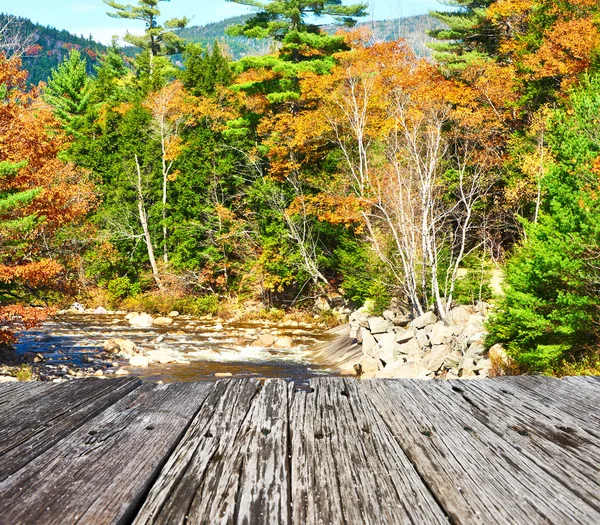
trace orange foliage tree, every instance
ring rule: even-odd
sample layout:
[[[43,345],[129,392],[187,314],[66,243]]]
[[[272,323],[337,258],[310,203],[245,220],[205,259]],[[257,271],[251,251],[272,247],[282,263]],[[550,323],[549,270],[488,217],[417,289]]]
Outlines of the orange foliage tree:
[[[12,330],[16,324],[28,327],[39,320],[42,314],[39,309],[24,305],[39,291],[59,288],[64,281],[68,259],[66,241],[60,241],[58,235],[61,230],[83,219],[95,203],[94,187],[86,175],[58,157],[65,145],[65,138],[60,131],[51,110],[41,99],[37,89],[26,89],[26,72],[20,69],[21,64],[17,58],[9,59],[0,54],[0,316],[0,342],[9,342],[15,339]]]
[[[304,140],[312,144],[327,140],[338,148],[342,158],[338,180],[323,194],[321,212],[324,218],[326,208],[338,200],[340,213],[350,208],[354,217],[358,209],[373,248],[416,313],[424,313],[432,297],[442,318],[450,307],[461,263],[467,254],[481,246],[485,207],[503,151],[501,137],[511,116],[502,105],[507,94],[501,74],[483,63],[473,84],[444,78],[432,64],[418,60],[403,41],[377,44],[371,46],[361,45],[361,40],[355,42],[353,50],[336,55],[338,64],[329,75],[305,74],[302,82],[303,96],[314,101],[317,108],[312,115],[306,115],[305,129],[312,130],[313,138]],[[323,124],[328,129],[323,136]],[[349,198],[355,202],[349,208]]]

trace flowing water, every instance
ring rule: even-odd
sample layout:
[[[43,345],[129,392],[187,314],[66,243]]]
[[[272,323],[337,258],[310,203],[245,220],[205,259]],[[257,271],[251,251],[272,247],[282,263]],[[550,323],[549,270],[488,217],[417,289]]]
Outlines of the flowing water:
[[[186,316],[175,317],[173,324],[167,327],[137,328],[130,325],[123,315],[71,314],[56,317],[37,328],[22,334],[16,352],[37,354],[37,361],[42,361],[45,369],[56,370],[58,375],[65,375],[69,367],[90,372],[101,368],[108,377],[118,368],[126,369],[130,374],[146,379],[166,382],[212,380],[219,374],[230,374],[234,377],[277,378],[288,378],[303,380],[330,372],[311,362],[311,345],[326,341],[332,337],[323,331],[302,323],[285,323],[281,325],[264,321],[243,323],[190,318]],[[179,363],[155,364],[142,368],[129,366],[125,358],[113,364],[102,355],[104,342],[112,338],[121,338],[131,340],[146,351],[153,350],[164,350],[177,356]],[[259,335],[267,333],[277,337],[289,336],[293,342],[292,348],[277,349],[253,345]]]

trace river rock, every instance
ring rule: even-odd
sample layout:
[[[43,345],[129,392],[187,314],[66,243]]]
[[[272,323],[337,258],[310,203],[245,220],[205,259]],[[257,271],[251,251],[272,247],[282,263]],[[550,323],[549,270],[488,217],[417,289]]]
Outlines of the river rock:
[[[378,334],[378,337],[374,337],[377,339],[379,346],[383,348],[383,347],[396,343],[396,334],[393,332],[387,332],[382,334]]]
[[[173,318],[169,317],[158,317],[153,320],[152,324],[155,326],[169,326],[173,324]]]
[[[129,365],[135,367],[146,367],[150,364],[148,358],[142,355],[136,355],[129,359]]]
[[[0,383],[16,382],[19,380],[16,378],[11,376],[1,375],[0,376]]]
[[[153,326],[153,317],[148,314],[140,314],[129,319],[129,325],[140,328],[149,328]]]
[[[221,378],[232,377],[233,375],[232,373],[228,372],[218,372],[213,375],[216,377]]]
[[[131,312],[125,315],[125,320],[130,321],[131,319],[140,315],[138,312]]]
[[[382,347],[379,355],[379,359],[385,363],[388,364],[392,362],[397,360],[400,353],[399,350],[400,345],[392,341]]]
[[[174,310],[169,313],[168,316],[172,318],[178,317],[180,314],[180,312]]]
[[[293,345],[293,341],[291,337],[286,336],[278,338],[274,343],[273,346],[275,348],[291,348]]]
[[[370,331],[372,335],[384,333],[393,328],[393,323],[384,319],[383,317],[373,317],[368,319],[368,326]]]
[[[400,361],[389,363],[383,370],[379,372],[378,377],[383,378],[408,379],[412,378],[417,379],[429,379],[430,370],[416,363],[403,363]]]
[[[94,372],[93,376],[97,377],[101,377],[105,375],[104,374],[103,370],[99,369]]]
[[[171,363],[177,361],[177,357],[172,356],[170,353],[164,350],[154,350],[147,353],[147,357],[149,362],[156,362],[160,364],[164,364]]]
[[[103,345],[104,350],[108,353],[113,354],[117,354],[125,356],[130,356],[139,353],[139,349],[134,342],[126,339],[118,338],[114,338],[106,341]]]
[[[104,307],[100,306],[101,307],[97,307],[93,312],[94,314],[101,315],[106,315],[108,312]]]
[[[81,313],[79,314],[85,313],[86,308],[85,307],[84,305],[78,302],[76,302],[71,305],[69,310],[72,312],[77,313]]]
[[[447,355],[444,361],[444,367],[448,369],[458,369],[462,358],[462,354],[458,351],[453,351]]]
[[[438,320],[436,315],[433,312],[429,311],[418,317],[413,320],[410,324],[413,328],[420,329],[424,328],[427,326],[435,324]]]

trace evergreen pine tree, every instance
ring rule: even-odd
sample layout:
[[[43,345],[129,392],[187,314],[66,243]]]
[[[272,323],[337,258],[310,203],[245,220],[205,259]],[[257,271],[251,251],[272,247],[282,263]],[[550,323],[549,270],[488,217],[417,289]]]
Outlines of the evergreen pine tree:
[[[497,49],[499,39],[498,30],[486,16],[486,10],[496,0],[446,0],[442,3],[456,8],[456,11],[431,11],[430,15],[448,26],[444,29],[430,30],[428,34],[439,41],[430,45],[434,52],[434,58],[443,66],[448,74],[460,73],[472,60],[490,57]]]
[[[215,91],[216,85],[227,86],[231,83],[233,75],[228,60],[223,55],[217,41],[215,41],[211,52],[206,51],[198,44],[189,44],[186,48],[184,55],[184,59],[185,69],[181,72],[180,77],[186,89],[192,94],[196,96],[207,96],[212,95]]]
[[[86,62],[77,50],[73,49],[56,70],[53,71],[43,94],[44,100],[53,106],[54,113],[57,118],[61,122],[68,133],[76,134],[80,130],[83,116],[87,112],[90,100],[89,78],[86,72]]]

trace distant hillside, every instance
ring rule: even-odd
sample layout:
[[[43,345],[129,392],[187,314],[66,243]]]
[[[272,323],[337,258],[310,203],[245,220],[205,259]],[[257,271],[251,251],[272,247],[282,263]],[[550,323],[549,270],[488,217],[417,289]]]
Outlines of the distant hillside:
[[[58,66],[71,49],[78,49],[87,60],[87,68],[89,73],[93,73],[93,67],[96,63],[98,55],[105,51],[106,47],[94,41],[91,37],[77,36],[65,31],[36,24],[27,19],[4,14],[0,14],[0,28],[9,22],[8,29],[13,32],[19,31],[22,40],[26,39],[27,44],[22,55],[23,64],[29,73],[28,80],[36,85],[39,81],[46,81],[51,74],[52,70]]]
[[[265,55],[273,49],[273,42],[269,40],[256,40],[243,37],[231,37],[224,32],[228,26],[242,23],[251,16],[247,15],[227,19],[223,21],[202,26],[195,26],[186,28],[179,31],[180,36],[189,41],[200,43],[205,47],[209,47],[217,39],[234,61],[246,56]],[[427,44],[433,40],[426,35],[428,30],[444,27],[442,23],[427,15],[419,15],[391,20],[362,22],[358,26],[368,26],[373,32],[373,36],[376,41],[387,41],[402,38],[406,39],[419,57],[427,57],[431,54]],[[336,31],[338,27],[330,26],[324,26],[325,31],[332,33]]]

